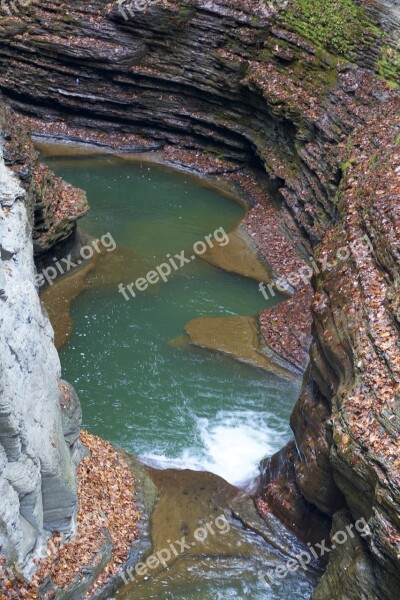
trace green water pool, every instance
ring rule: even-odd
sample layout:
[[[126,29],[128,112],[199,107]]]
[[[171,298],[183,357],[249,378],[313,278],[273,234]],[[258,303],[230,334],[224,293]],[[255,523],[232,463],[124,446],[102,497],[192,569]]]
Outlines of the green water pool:
[[[256,473],[259,460],[280,448],[290,436],[289,417],[299,391],[298,384],[218,354],[190,346],[180,347],[172,342],[190,319],[203,316],[252,315],[267,307],[255,281],[219,270],[198,258],[172,274],[168,281],[151,286],[128,301],[118,291],[118,281],[128,283],[159,265],[167,256],[186,250],[188,256],[194,243],[222,226],[226,232],[234,229],[243,217],[244,207],[191,175],[152,164],[124,160],[119,158],[54,157],[46,160],[56,173],[87,192],[91,210],[82,222],[83,229],[99,238],[109,232],[115,242],[114,258],[120,252],[124,260],[112,262],[112,282],[104,280],[104,274],[92,272],[89,287],[78,296],[72,305],[73,335],[61,350],[63,377],[75,385],[83,407],[84,426],[94,433],[160,467],[171,466],[210,470],[237,484]]]
[[[173,273],[166,283],[158,282],[127,301],[118,290],[119,283],[126,285],[163,262],[166,256],[182,252],[191,255],[193,244],[221,227],[228,233],[236,227],[244,215],[244,207],[192,175],[151,164],[114,157],[55,157],[45,159],[56,173],[87,192],[92,211],[82,221],[83,229],[97,238],[109,233],[116,246],[112,252],[106,252],[88,277],[87,286],[72,303],[73,333],[60,352],[64,378],[75,386],[83,407],[84,427],[132,453],[157,469],[161,498],[166,507],[166,519],[158,517],[157,531],[158,545],[163,545],[171,519],[179,531],[186,513],[194,520],[207,515],[224,485],[210,483],[210,475],[185,471],[194,492],[188,496],[180,477],[171,468],[211,471],[234,484],[244,482],[257,475],[259,460],[281,448],[290,437],[289,417],[299,392],[299,384],[242,363],[227,356],[176,342],[188,321],[203,316],[254,315],[267,306],[256,281],[224,272],[197,258]],[[229,538],[217,540],[194,556],[185,555],[168,568],[139,583],[121,588],[114,597],[123,600],[169,599],[174,600],[242,599],[263,600],[293,600],[309,598],[313,583],[308,572],[293,574],[276,587],[268,587],[257,574],[285,560],[284,556],[251,531],[232,521]],[[278,529],[278,540],[285,541],[293,553],[300,551],[295,538],[281,525]],[[190,498],[193,510],[186,505]]]

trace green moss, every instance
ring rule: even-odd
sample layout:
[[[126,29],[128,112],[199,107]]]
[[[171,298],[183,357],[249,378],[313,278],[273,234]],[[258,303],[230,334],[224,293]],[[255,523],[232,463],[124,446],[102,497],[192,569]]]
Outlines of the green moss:
[[[13,37],[24,32],[28,29],[28,24],[22,20],[18,20],[14,17],[10,18],[4,17],[1,15],[0,22],[0,38],[4,38],[8,39]]]
[[[194,16],[195,12],[196,11],[192,8],[194,7],[187,6],[183,6],[181,5],[178,10],[179,17],[180,16],[186,18],[191,18]]]
[[[311,41],[317,48],[324,49],[332,53],[343,57],[350,61],[354,59],[358,50],[380,37],[380,31],[375,25],[365,9],[353,0],[294,0],[292,7],[281,13],[280,17],[286,26],[303,37]]]
[[[352,166],[352,162],[353,161],[349,160],[340,165],[342,173],[345,174],[348,168],[350,168]]]
[[[317,50],[314,57],[310,58],[306,61],[304,51],[293,43],[289,41],[279,39],[269,36],[263,42],[263,48],[257,51],[255,55],[255,59],[260,62],[268,63],[272,62],[277,70],[290,75],[290,77],[295,84],[299,83],[304,90],[307,90],[314,95],[319,93],[322,99],[336,83],[338,74],[337,69],[338,58],[322,49]]]
[[[272,55],[272,53],[270,49],[269,48],[265,48],[258,53],[257,58],[259,61],[263,62],[267,62],[271,59]]]
[[[224,160],[225,158],[225,156],[223,152],[218,152],[212,149],[208,148],[207,147],[204,151],[204,155],[210,158],[216,158],[214,159]]]
[[[174,27],[178,26],[180,28],[185,29],[189,27],[194,16],[195,16],[196,12],[193,6],[180,5],[177,11],[174,16]]]
[[[376,170],[381,166],[381,162],[380,161],[377,153],[375,153],[371,155],[369,162],[370,162],[370,166],[372,170]]]
[[[395,147],[400,146],[400,132],[399,132],[396,137],[395,142],[395,146],[397,146]]]
[[[386,44],[383,44],[380,52],[380,56],[377,62],[377,70],[380,76],[389,82],[394,89],[399,88],[400,76],[400,49],[396,47],[396,49]]]

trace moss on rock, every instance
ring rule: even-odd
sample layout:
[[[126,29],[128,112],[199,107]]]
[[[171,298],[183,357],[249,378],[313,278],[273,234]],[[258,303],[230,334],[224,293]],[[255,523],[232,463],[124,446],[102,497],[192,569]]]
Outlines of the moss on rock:
[[[295,0],[286,11],[281,13],[279,18],[283,21],[285,26],[312,42],[318,48],[323,49],[352,61],[356,56],[358,51],[380,37],[380,31],[364,8],[352,0],[326,0],[322,2],[318,0]]]

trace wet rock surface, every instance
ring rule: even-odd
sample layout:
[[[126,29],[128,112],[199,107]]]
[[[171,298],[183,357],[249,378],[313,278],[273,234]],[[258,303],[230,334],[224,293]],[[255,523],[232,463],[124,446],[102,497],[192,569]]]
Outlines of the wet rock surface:
[[[333,549],[330,556],[329,565],[317,589],[312,595],[312,600],[325,600],[330,597],[339,600],[346,600],[349,596],[365,600],[380,597],[376,595],[377,583],[372,562],[363,538],[354,528],[354,524],[344,510],[335,514],[332,525],[331,538],[337,533],[346,532],[346,528],[351,527],[352,536],[348,535],[345,543]]]
[[[300,372],[295,371],[292,366],[266,348],[259,330],[256,318],[239,316],[240,317],[203,317],[190,321],[185,327],[185,332],[189,343],[197,346],[224,353],[233,357],[238,360],[280,375],[289,378],[295,378],[301,376]]]
[[[266,266],[259,261],[255,253],[255,248],[253,248],[251,238],[239,226],[237,229],[229,233],[229,247],[225,248],[220,246],[207,250],[202,258],[208,262],[226,271],[236,273],[254,279],[259,282],[271,283],[271,273]]]
[[[201,597],[211,597],[212,591],[206,586],[214,580],[213,590],[217,589],[229,595],[235,582],[242,582],[243,578],[255,578],[268,567],[272,569],[284,563],[290,557],[297,555],[307,547],[271,513],[265,522],[258,514],[251,496],[229,484],[215,474],[197,471],[168,469],[162,471],[145,467],[149,498],[152,509],[151,524],[151,544],[141,556],[139,572],[134,569],[125,573],[126,585],[120,588],[116,597],[129,600],[164,596],[167,588],[169,593],[183,598],[189,597],[194,593]],[[315,582],[322,569],[318,560],[309,570],[307,576],[310,582]],[[160,552],[164,562],[155,560]],[[247,587],[238,587],[244,594]]]

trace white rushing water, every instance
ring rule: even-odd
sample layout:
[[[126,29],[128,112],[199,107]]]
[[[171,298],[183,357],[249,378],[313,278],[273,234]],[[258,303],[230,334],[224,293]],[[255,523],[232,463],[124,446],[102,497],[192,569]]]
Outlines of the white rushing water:
[[[167,457],[164,453],[155,451],[142,454],[140,459],[145,463],[158,468],[171,468],[201,470],[209,471],[220,476],[230,483],[235,484],[243,483],[258,474],[258,466],[261,459],[272,454],[283,446],[288,437],[288,431],[287,424],[283,423],[281,428],[272,428],[269,424],[272,418],[270,414],[250,411],[237,411],[233,412],[219,411],[215,418],[200,418],[196,420],[197,428],[197,439],[188,440],[188,447],[178,456],[174,458]]]

